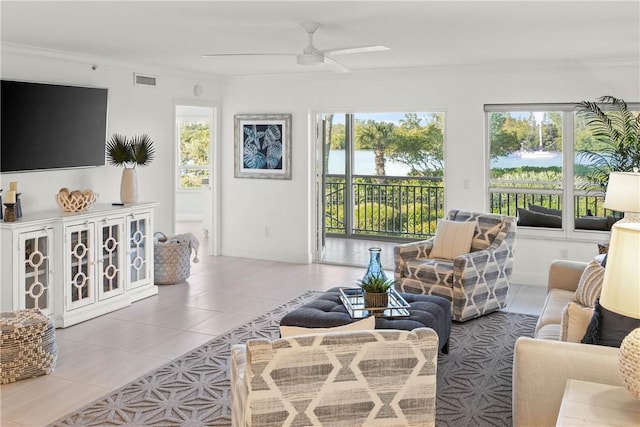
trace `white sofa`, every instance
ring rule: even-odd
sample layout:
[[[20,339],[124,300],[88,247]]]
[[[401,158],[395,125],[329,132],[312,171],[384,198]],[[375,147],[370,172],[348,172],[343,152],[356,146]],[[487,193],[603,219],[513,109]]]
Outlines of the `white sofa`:
[[[623,386],[617,364],[618,352],[617,348],[560,341],[562,312],[567,303],[572,300],[580,278],[588,263],[572,261],[558,260],[552,263],[549,272],[547,297],[535,331],[535,338],[519,338],[515,344],[513,368],[513,427],[530,426],[540,427],[547,426],[555,426],[567,380],[574,379]]]

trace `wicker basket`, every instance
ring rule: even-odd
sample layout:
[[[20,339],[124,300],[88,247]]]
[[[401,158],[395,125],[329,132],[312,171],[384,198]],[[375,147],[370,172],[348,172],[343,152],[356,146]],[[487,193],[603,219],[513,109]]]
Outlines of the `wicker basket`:
[[[185,281],[190,275],[190,258],[192,247],[190,241],[175,242],[171,241],[167,236],[160,232],[154,233],[154,280],[155,284],[175,284]]]

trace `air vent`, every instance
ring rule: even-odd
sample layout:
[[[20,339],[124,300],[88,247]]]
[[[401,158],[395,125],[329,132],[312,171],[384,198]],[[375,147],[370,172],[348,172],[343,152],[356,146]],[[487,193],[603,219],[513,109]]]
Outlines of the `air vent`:
[[[155,76],[144,75],[142,74],[134,73],[134,85],[139,86],[137,85],[144,86],[151,86],[153,87],[157,85],[157,80]]]

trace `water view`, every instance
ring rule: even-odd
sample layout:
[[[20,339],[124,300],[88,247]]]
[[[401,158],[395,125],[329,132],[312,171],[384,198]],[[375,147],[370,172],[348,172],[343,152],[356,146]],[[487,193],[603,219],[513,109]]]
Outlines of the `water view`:
[[[540,167],[562,166],[562,154],[552,157],[526,158],[514,155],[512,156],[502,156],[491,161],[491,168],[513,168],[525,166]],[[354,151],[355,175],[375,175],[375,153],[371,150],[358,150]],[[344,174],[345,166],[345,150],[331,150],[329,155],[328,170],[328,174]],[[407,165],[387,159],[385,163],[385,168],[387,176],[406,176],[411,169]]]

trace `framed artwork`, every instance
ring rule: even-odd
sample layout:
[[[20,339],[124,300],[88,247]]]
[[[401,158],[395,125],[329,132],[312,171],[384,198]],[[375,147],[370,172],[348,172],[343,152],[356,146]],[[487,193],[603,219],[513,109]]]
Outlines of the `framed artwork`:
[[[236,114],[235,119],[235,177],[244,178],[291,179],[291,114]]]

